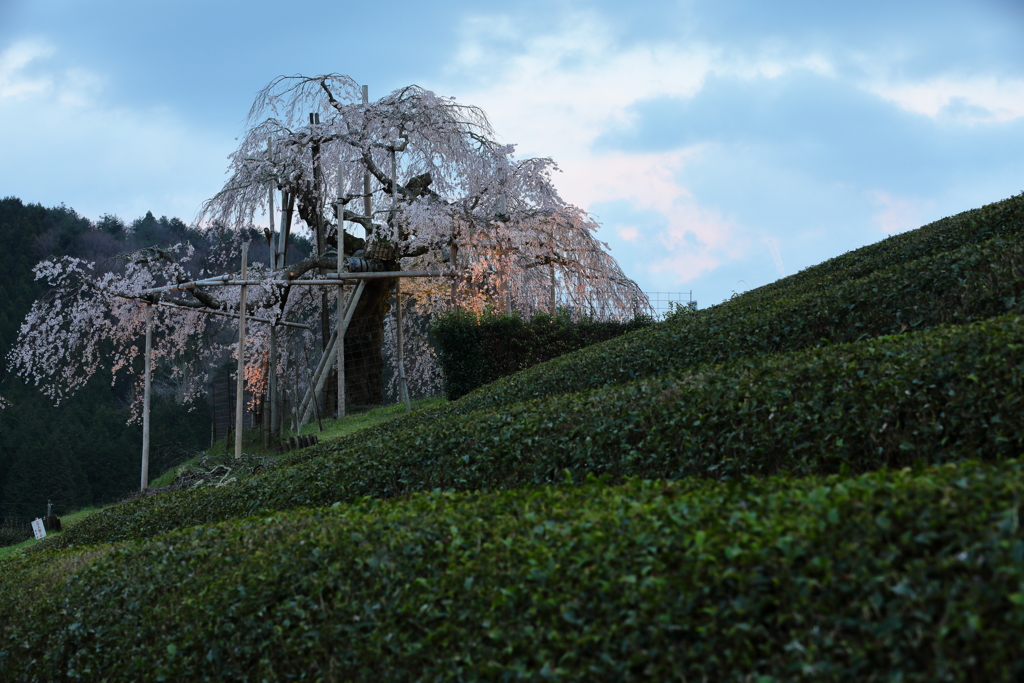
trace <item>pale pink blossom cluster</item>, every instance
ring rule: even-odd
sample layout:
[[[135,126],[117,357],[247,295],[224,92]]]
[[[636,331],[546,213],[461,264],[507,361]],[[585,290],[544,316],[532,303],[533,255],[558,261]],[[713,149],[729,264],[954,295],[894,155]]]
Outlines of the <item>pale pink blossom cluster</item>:
[[[551,159],[516,159],[513,146],[498,143],[483,111],[412,85],[364,105],[360,87],[349,77],[333,74],[313,78],[281,77],[261,91],[250,113],[250,125],[230,160],[229,179],[223,190],[205,204],[199,218],[203,227],[214,232],[221,251],[213,263],[197,264],[191,245],[145,249],[103,269],[74,257],[48,260],[36,266],[36,276],[51,286],[46,296],[33,304],[8,359],[12,369],[60,403],[104,366],[131,374],[140,388],[147,305],[139,300],[144,290],[225,273],[226,264],[234,262],[258,214],[266,214],[272,193],[287,193],[298,217],[320,238],[336,238],[340,221],[359,226],[369,244],[387,242],[395,247],[389,268],[443,271],[447,277],[421,283],[404,325],[407,375],[416,392],[434,392],[438,377],[432,349],[412,320],[455,305],[478,311],[489,307],[528,315],[562,306],[577,316],[624,317],[646,310],[648,301],[594,236],[599,225],[588,213],[563,201],[551,181],[557,167]],[[237,352],[234,319],[207,315],[211,310],[238,312],[241,288],[230,286],[148,296],[149,301],[175,304],[192,310],[153,305],[153,360],[180,385],[180,398],[188,401],[204,394],[211,367]],[[278,374],[291,374],[293,389],[308,381],[307,365],[317,363],[321,315],[333,316],[333,296],[322,297],[320,289],[286,284],[291,277],[321,277],[337,268],[337,254],[319,248],[298,272],[273,270],[269,264],[249,263],[247,279],[262,282],[248,287],[246,311],[266,318],[310,323],[314,331],[292,329],[279,335]],[[255,397],[266,390],[270,352],[269,326],[254,322],[247,326],[245,383]],[[370,175],[373,213],[363,210],[364,175]],[[388,316],[384,337],[390,353],[396,336],[394,319]],[[309,113],[319,114],[319,122],[310,122]]]
[[[417,257],[419,268],[442,268],[460,276],[452,293],[459,306],[512,305],[523,313],[549,308],[553,299],[576,312],[621,317],[647,307],[647,300],[593,235],[599,226],[587,212],[563,202],[551,180],[558,166],[548,158],[515,159],[513,145],[499,144],[483,111],[413,85],[364,105],[358,85],[348,76],[331,74],[314,77],[279,77],[261,92],[250,113],[250,127],[231,159],[230,177],[223,190],[204,206],[203,218],[239,227],[249,225],[268,208],[268,190],[286,190],[296,197],[298,212],[307,223],[317,217],[331,235],[338,231],[332,204],[341,205],[344,219],[361,226],[370,241],[385,240],[397,243],[399,257]],[[363,177],[370,173],[375,212],[368,217],[362,210]],[[309,113],[319,114],[320,123],[309,124]],[[397,159],[393,178],[391,156]]]

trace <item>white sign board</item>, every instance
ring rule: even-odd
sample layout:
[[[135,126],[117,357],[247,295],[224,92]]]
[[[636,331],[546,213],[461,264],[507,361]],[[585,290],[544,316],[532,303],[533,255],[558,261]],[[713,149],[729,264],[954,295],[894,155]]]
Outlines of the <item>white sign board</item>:
[[[32,523],[32,528],[36,539],[41,539],[45,537],[46,533],[43,520],[41,519],[35,519]]]

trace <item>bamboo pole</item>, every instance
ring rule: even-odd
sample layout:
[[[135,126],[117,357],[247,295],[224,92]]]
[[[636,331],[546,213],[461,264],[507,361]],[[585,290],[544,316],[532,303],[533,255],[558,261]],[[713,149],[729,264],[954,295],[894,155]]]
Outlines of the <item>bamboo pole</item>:
[[[141,490],[146,490],[148,486],[150,431],[151,376],[152,354],[152,304],[146,303],[146,334],[144,372],[143,434],[141,480]]]
[[[553,318],[556,314],[556,284],[554,263],[549,264],[550,268],[550,311]]]
[[[172,303],[161,301],[157,301],[154,305],[166,308],[191,312],[197,312],[206,315],[216,315],[234,318],[239,318],[238,314],[225,311],[209,309],[188,307],[176,305]],[[281,321],[246,315],[247,322],[257,322],[269,324],[273,327],[282,326],[311,330],[311,326],[287,321]],[[120,295],[112,295],[117,297],[131,300],[146,301],[140,297],[131,297]],[[255,284],[255,282],[249,282],[246,284]]]
[[[246,286],[242,285],[240,296],[238,358],[236,387],[235,452],[235,458],[240,459],[242,455],[242,438],[244,403],[245,337],[246,307],[246,299],[247,291]],[[242,245],[242,261],[241,272],[242,282],[246,281],[247,273],[248,241]]]

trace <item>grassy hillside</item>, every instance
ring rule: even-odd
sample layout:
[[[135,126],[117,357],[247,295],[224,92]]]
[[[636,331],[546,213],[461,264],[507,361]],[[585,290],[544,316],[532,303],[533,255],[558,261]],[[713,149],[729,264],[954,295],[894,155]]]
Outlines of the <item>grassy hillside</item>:
[[[85,680],[314,678],[328,680],[563,678],[567,679],[810,680],[1003,680],[1024,675],[1024,654],[1009,639],[1024,619],[1024,541],[1019,526],[1024,391],[1024,195],[885,240],[706,310],[681,314],[663,323],[556,359],[482,388],[457,401],[424,409],[281,459],[275,466],[228,487],[161,495],[104,510],[30,553],[0,565],[0,678],[79,677]],[[33,575],[37,588],[11,592]]]

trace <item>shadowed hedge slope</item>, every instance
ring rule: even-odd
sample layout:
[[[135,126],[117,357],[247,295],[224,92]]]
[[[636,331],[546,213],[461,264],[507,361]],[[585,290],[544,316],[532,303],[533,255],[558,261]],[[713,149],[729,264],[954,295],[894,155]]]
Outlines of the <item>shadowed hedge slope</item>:
[[[1017,640],[1024,621],[1024,537],[1018,520],[1024,471],[1018,460],[876,473],[855,477],[754,479],[726,484],[700,480],[583,485],[485,494],[419,494],[402,501],[365,500],[353,505],[238,520],[176,532],[156,540],[103,550],[48,552],[10,563],[0,577],[0,677],[7,681],[74,680],[506,680],[554,676],[560,680],[871,680],[1015,680],[1024,674],[1024,655]]]
[[[564,356],[499,380],[456,401],[392,422],[383,428],[394,434],[411,426],[430,423],[446,415],[462,415],[546,396],[582,391],[761,354],[783,353],[824,344],[835,344],[933,327],[942,324],[960,324],[1012,312],[1024,312],[1024,199],[1022,195],[925,226],[844,255],[714,307],[696,312],[687,312],[665,322]]]
[[[256,512],[434,489],[508,488],[556,481],[567,468],[578,478],[588,473],[660,477],[833,472],[843,461],[859,472],[922,458],[930,462],[969,457],[1019,454],[1016,314],[1024,308],[1024,195],[908,232],[841,257],[711,309],[681,314],[666,322],[550,361],[482,388],[460,400],[422,411],[283,460],[280,467],[235,488],[200,491],[139,501],[96,516],[59,540],[62,546],[149,537],[167,530]],[[893,335],[1003,316],[995,327],[955,327],[900,342]]]
[[[563,357],[491,384],[439,409],[428,409],[280,460],[274,467],[225,487],[154,496],[106,510],[0,566],[0,680],[502,680],[548,678],[567,680],[861,681],[1024,680],[1024,537],[1019,518],[1024,482],[1024,319],[1024,195],[900,235],[729,301]]]
[[[64,546],[146,538],[175,528],[270,510],[353,501],[365,496],[388,498],[429,490],[507,489],[559,482],[566,474],[579,481],[591,473],[652,478],[770,476],[786,472],[801,475],[836,473],[844,465],[856,473],[920,462],[936,463],[971,458],[1017,457],[1024,448],[1024,317],[1012,314],[983,322],[773,356],[759,356],[692,373],[681,373],[575,394],[545,398],[497,410],[455,416],[395,433],[380,429],[318,449],[319,457],[286,459],[280,466],[228,487],[162,495],[125,504],[90,517],[56,540]]]

